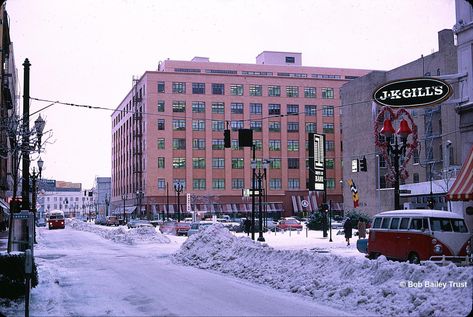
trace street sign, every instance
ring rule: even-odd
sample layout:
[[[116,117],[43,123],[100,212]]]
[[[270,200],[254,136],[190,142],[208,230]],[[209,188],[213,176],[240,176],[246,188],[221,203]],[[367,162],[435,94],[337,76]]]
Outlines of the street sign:
[[[309,133],[309,190],[314,191],[325,191],[325,135],[323,134]]]
[[[389,82],[377,88],[373,94],[373,98],[377,103],[385,106],[394,107],[408,108],[425,106],[438,104],[449,98],[453,92],[452,87],[447,83],[439,79],[428,77],[423,77],[421,78],[416,78],[402,79]]]
[[[307,200],[303,200],[301,201],[301,205],[303,208],[307,208],[309,206],[309,202]]]
[[[189,193],[187,193],[186,205],[187,207],[187,212],[191,212],[191,194]]]

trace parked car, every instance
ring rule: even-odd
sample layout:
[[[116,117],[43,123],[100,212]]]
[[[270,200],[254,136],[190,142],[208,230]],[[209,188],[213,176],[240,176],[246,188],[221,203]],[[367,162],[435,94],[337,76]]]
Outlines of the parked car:
[[[276,230],[280,231],[287,230],[302,230],[302,224],[297,219],[291,218],[287,218],[285,219],[281,219],[278,223],[276,227]]]
[[[43,218],[38,218],[36,221],[36,226],[41,227],[45,227],[46,225],[46,220]]]
[[[132,220],[128,221],[127,226],[130,230],[132,228],[145,227],[155,227],[149,222],[151,221],[146,220],[134,219],[130,219]]]
[[[214,223],[210,222],[193,222],[195,223],[191,223],[190,228],[187,233],[187,236],[190,236],[203,230],[209,226],[210,226]]]
[[[115,216],[107,216],[106,219],[106,223],[104,223],[108,226],[118,226],[119,224],[119,219]]]
[[[167,221],[160,225],[159,229],[161,233],[179,235],[187,235],[187,233],[190,229],[191,228],[190,223],[185,222]]]

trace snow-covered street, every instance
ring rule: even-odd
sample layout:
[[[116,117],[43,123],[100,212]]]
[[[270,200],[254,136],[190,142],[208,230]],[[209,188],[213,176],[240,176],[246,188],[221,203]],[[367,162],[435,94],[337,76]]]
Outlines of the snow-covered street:
[[[35,257],[38,267],[40,283],[32,291],[30,311],[32,316],[293,316],[362,316],[380,315],[399,316],[465,316],[470,312],[472,303],[472,269],[453,266],[419,265],[387,261],[383,256],[375,261],[366,260],[354,247],[355,239],[348,248],[342,237],[333,232],[333,242],[321,238],[317,232],[268,233],[264,244],[252,241],[244,235],[231,233],[219,224],[189,238],[163,235],[151,228],[128,229],[124,227],[110,228],[72,220],[64,230],[39,229]],[[24,316],[24,307],[22,302],[0,307],[0,312],[7,316]]]

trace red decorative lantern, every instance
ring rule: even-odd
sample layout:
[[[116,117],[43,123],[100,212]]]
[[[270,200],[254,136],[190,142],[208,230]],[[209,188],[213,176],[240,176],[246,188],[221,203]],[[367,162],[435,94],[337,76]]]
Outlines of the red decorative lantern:
[[[397,132],[397,134],[401,136],[401,138],[402,138],[406,139],[412,132],[412,131],[409,126],[407,121],[404,119],[402,119],[400,123],[400,126]]]
[[[380,131],[380,133],[384,135],[385,137],[390,138],[395,132],[394,128],[393,127],[390,119],[386,119],[385,118],[383,127]]]

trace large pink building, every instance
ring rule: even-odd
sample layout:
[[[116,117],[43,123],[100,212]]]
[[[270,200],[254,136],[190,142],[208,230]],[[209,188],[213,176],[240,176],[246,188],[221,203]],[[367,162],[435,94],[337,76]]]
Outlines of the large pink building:
[[[252,129],[257,163],[269,158],[270,165],[262,182],[267,194],[268,212],[288,215],[315,210],[320,202],[320,195],[310,195],[307,188],[308,174],[307,156],[308,133],[314,132],[326,134],[326,173],[327,199],[332,200],[336,209],[340,209],[343,201],[341,185],[342,173],[342,157],[339,89],[346,81],[368,74],[366,70],[312,67],[302,66],[301,53],[275,52],[266,51],[257,56],[256,64],[222,63],[210,62],[208,58],[197,57],[189,61],[166,60],[160,64],[157,71],[147,71],[138,79],[112,115],[112,203],[116,213],[138,211],[149,213],[175,213],[177,200],[174,184],[179,183],[184,186],[180,195],[181,211],[187,211],[187,194],[191,194],[190,209],[201,213],[230,213],[251,211],[251,199],[242,195],[243,190],[251,187],[252,170],[250,165],[252,158],[251,148],[238,148],[238,129]],[[227,128],[231,130],[231,148],[224,148],[224,132]],[[304,208],[301,200],[307,200],[310,204]]]

